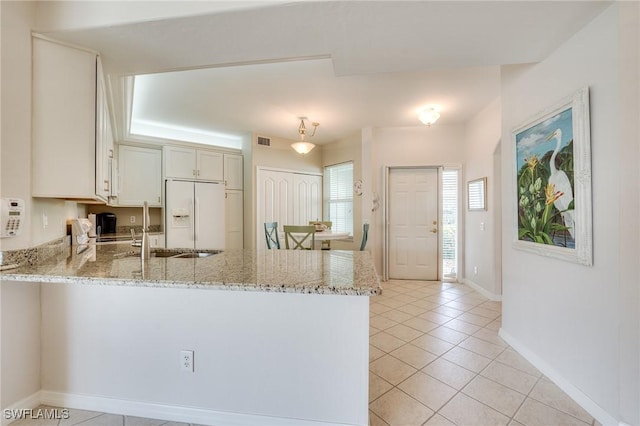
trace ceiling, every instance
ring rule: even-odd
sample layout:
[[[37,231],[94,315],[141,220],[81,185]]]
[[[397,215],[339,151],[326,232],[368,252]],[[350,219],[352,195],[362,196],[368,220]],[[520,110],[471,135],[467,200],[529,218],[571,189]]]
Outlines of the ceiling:
[[[465,123],[500,94],[500,65],[538,62],[607,7],[611,2],[583,1],[554,2],[464,1],[336,1],[283,3],[198,15],[68,31],[52,31],[47,34],[57,39],[93,48],[101,53],[105,69],[112,79],[122,75],[155,73],[137,80],[136,115],[143,120],[212,133],[237,134],[254,131],[268,136],[297,139],[298,116],[304,116],[321,123],[313,142],[323,143],[344,137],[363,127],[418,126],[416,114],[420,107],[435,104],[441,111],[440,125]]]

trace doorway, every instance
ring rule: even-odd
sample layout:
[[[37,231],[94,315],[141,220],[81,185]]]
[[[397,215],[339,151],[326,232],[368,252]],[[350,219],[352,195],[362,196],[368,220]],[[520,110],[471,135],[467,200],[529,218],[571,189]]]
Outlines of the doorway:
[[[386,168],[385,179],[386,199],[385,207],[386,225],[384,251],[384,271],[385,279],[401,279],[434,281],[439,279],[439,235],[440,231],[439,208],[439,169],[434,167],[396,167]]]

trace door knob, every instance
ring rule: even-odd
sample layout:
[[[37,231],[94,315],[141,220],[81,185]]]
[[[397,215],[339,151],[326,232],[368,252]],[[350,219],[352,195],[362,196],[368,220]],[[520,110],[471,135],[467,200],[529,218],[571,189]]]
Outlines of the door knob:
[[[437,221],[435,219],[432,223],[433,225],[437,225]]]
[[[433,228],[430,232],[435,234],[436,233],[438,232],[437,228]]]

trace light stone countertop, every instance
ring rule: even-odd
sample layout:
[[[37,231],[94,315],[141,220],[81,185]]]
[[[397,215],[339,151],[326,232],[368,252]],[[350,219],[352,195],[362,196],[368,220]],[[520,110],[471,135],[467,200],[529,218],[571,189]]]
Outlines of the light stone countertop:
[[[33,265],[25,265],[15,269],[0,272],[0,280],[57,283],[73,283],[99,285],[158,287],[296,293],[373,296],[381,293],[381,286],[370,254],[365,251],[315,250],[230,250],[202,258],[171,258],[151,257],[143,267],[139,255],[139,250],[124,242],[123,244],[88,245],[79,254],[77,246],[71,246],[60,254],[38,262]]]

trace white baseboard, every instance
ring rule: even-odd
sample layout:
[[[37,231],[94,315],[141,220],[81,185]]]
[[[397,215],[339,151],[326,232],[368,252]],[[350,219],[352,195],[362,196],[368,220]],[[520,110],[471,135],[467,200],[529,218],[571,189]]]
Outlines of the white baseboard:
[[[344,424],[298,419],[266,416],[218,411],[192,407],[178,406],[94,396],[46,391],[41,391],[40,395],[42,404],[73,409],[78,409],[157,419],[206,425],[253,426],[344,426]]]
[[[487,290],[481,286],[469,279],[464,278],[460,281],[464,284],[467,285],[484,296],[490,300],[495,301],[502,301],[502,295],[492,293]]]
[[[619,422],[581,391],[567,380],[556,370],[545,361],[533,352],[507,332],[501,328],[499,332],[500,337],[504,340],[521,355],[552,381],[578,404],[599,422],[604,426],[622,426],[625,424]]]
[[[2,418],[1,425],[4,426],[8,425],[18,419],[14,418],[6,419],[5,414],[7,410],[12,411],[17,411],[27,409],[32,409],[38,407],[41,403],[41,391],[39,391],[7,407],[4,407],[2,411]]]

